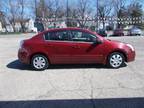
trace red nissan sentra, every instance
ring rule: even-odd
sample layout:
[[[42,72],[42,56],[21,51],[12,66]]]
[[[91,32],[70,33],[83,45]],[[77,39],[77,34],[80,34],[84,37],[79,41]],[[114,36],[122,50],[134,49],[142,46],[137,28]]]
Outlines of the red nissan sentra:
[[[112,68],[118,68],[122,66],[125,62],[130,62],[135,60],[135,51],[132,45],[120,42],[108,40],[100,36],[96,33],[85,29],[75,28],[60,28],[58,29],[50,29],[41,33],[38,34],[30,39],[21,41],[21,46],[19,50],[18,55],[19,60],[23,63],[30,64],[34,69],[39,70],[43,70],[48,68],[50,64],[81,64],[100,63],[106,65],[107,65]]]

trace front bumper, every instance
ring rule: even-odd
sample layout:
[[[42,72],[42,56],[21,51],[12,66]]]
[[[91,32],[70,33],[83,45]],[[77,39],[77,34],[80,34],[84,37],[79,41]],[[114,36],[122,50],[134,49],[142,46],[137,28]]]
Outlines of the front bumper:
[[[127,56],[127,62],[131,62],[135,60],[136,53],[134,52],[136,51],[130,51],[132,50],[128,51]]]

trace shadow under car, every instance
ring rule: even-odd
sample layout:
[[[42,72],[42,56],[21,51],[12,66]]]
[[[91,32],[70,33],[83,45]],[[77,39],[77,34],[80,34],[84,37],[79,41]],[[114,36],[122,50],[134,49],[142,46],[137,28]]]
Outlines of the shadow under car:
[[[117,98],[101,99],[73,99],[65,100],[67,99],[61,100],[39,100],[23,101],[0,101],[0,108],[144,108],[144,99],[143,97],[140,97],[136,98]]]
[[[48,69],[79,69],[94,68],[99,69],[100,68],[107,69],[111,69],[106,66],[102,64],[58,64],[56,65],[50,65]],[[12,69],[25,70],[33,70],[30,65],[24,64],[19,61],[19,60],[15,60],[7,64],[7,67]],[[121,67],[125,67],[128,65],[126,64],[125,64]]]

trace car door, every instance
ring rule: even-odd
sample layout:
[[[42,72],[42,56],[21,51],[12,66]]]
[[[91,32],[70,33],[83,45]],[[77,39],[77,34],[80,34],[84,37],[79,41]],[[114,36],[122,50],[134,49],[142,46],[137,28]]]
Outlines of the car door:
[[[72,30],[71,32],[73,44],[72,50],[71,50],[73,53],[71,57],[72,60],[71,61],[75,63],[100,63],[102,62],[104,58],[102,52],[103,54],[103,44],[98,44],[93,42],[96,41],[98,39],[95,35],[84,31],[80,31]]]
[[[51,63],[54,64],[65,64],[70,63],[72,52],[71,53],[72,48],[72,44],[74,44],[70,41],[69,40],[70,36],[69,38],[69,31],[67,30],[60,31],[62,30],[58,31],[45,33],[45,45],[47,53],[47,54],[49,57]]]

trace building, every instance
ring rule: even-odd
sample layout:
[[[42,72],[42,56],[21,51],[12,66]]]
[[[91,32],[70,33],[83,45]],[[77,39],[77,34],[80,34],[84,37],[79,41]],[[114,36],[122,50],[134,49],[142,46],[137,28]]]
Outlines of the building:
[[[15,22],[15,27],[14,25],[15,31],[16,32],[21,32],[21,27],[22,29],[21,24],[21,22],[25,23],[24,24],[25,32],[37,32],[37,28],[34,27],[34,20],[32,19],[26,19],[22,21],[20,20],[21,19],[17,19]],[[0,32],[14,32],[13,26],[9,23],[7,24],[5,24],[5,29],[2,25],[2,21],[0,19]]]

